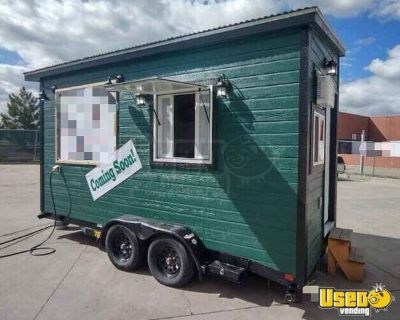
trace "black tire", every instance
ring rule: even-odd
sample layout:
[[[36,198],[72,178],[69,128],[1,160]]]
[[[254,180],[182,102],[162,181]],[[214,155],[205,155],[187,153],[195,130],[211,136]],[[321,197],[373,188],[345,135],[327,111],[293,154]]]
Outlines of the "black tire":
[[[130,271],[135,269],[142,265],[143,259],[143,246],[139,242],[137,238],[133,232],[125,226],[119,225],[113,225],[107,233],[105,243],[108,256],[112,263],[119,269],[126,271]]]
[[[158,282],[171,287],[180,287],[188,283],[193,277],[195,269],[193,261],[182,243],[173,238],[165,236],[155,239],[150,245],[148,252],[148,265],[151,272]]]
[[[290,288],[286,290],[285,297],[286,304],[297,303],[301,302],[303,297],[302,294],[302,290],[300,289],[296,289]]]

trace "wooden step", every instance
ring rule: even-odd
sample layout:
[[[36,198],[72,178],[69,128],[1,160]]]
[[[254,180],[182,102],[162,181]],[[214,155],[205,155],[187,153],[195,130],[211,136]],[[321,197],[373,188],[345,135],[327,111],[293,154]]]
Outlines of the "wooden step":
[[[350,242],[352,238],[352,236],[353,230],[340,228],[334,227],[336,228],[332,228],[332,229],[330,232],[329,238],[338,240]]]
[[[364,252],[363,248],[351,247],[352,230],[349,229],[333,228],[330,233],[328,240],[328,273],[333,275],[338,267],[339,267],[350,281],[362,281],[364,276],[364,265],[365,263]]]
[[[350,250],[351,244],[349,241],[344,241],[331,238],[329,238],[328,241],[328,248],[331,252],[335,259],[335,260],[339,261],[343,261],[348,260],[350,254]]]
[[[328,249],[327,254],[328,263],[327,264],[327,270],[328,274],[333,275],[335,274],[337,266],[337,262],[330,249]]]
[[[350,254],[348,260],[354,262],[358,263],[365,264],[365,252],[364,248],[361,248],[352,246],[350,250]]]
[[[364,264],[362,263],[355,262],[348,260],[349,261],[345,261],[339,262],[339,267],[350,281],[362,282],[364,277]]]

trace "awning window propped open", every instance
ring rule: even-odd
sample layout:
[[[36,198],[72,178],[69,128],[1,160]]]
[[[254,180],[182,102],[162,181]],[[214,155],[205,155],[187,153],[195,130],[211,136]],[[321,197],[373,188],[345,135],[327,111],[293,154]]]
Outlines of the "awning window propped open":
[[[107,85],[103,85],[108,91],[119,92],[128,92],[138,94],[151,94],[153,95],[170,94],[179,92],[204,90],[208,87],[201,85],[193,84],[191,83],[172,80],[159,78],[149,78],[145,79]]]

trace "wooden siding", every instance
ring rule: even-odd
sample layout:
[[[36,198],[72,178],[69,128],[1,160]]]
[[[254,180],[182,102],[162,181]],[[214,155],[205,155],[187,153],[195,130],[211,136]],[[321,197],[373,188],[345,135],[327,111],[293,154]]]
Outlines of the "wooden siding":
[[[307,183],[307,188],[308,192],[307,199],[306,220],[308,240],[307,238],[308,252],[308,266],[307,270],[308,276],[314,270],[325,248],[324,243],[324,225],[323,221],[324,199],[324,180],[325,170],[324,165],[313,166],[311,155],[310,156],[311,168]],[[310,37],[310,73],[309,77],[311,82],[311,97],[312,102],[315,102],[315,89],[316,91],[315,72],[316,68],[322,71],[324,58],[329,58],[335,56],[335,55],[329,48],[314,32],[311,32]],[[310,131],[312,140],[312,128],[313,122],[312,118],[313,108],[310,107],[311,126]]]
[[[202,239],[207,248],[251,259],[276,270],[295,274],[295,249],[296,233],[298,157],[299,33],[293,32],[271,35],[260,35],[222,44],[143,58],[124,63],[46,79],[44,85],[49,86],[56,84],[59,88],[103,81],[110,74],[123,73],[126,81],[154,76],[168,77],[184,81],[215,79],[223,72],[231,82],[233,87],[228,99],[214,99],[215,119],[214,141],[217,145],[215,157],[216,165],[215,169],[188,169],[154,168],[150,167],[150,114],[148,109],[136,108],[131,94],[121,94],[119,106],[119,146],[132,138],[144,167],[139,172],[96,201],[92,201],[84,175],[92,168],[88,166],[62,165],[62,174],[54,177],[54,194],[58,213],[78,219],[101,224],[112,218],[125,214],[131,214],[159,219],[188,226]],[[44,150],[45,212],[53,212],[49,186],[49,174],[55,161],[54,106],[53,102],[46,102],[44,108]],[[239,169],[233,165],[239,158],[245,165]]]

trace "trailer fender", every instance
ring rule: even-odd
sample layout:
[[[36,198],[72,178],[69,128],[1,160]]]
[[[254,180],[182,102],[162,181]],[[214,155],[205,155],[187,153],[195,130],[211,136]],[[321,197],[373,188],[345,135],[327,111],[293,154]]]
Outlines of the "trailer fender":
[[[200,239],[189,228],[179,225],[171,224],[147,218],[140,217],[132,215],[124,215],[108,221],[101,230],[100,243],[104,245],[106,235],[111,226],[118,224],[124,225],[134,232],[138,239],[145,241],[161,235],[169,235],[180,241],[188,251],[194,262],[200,279],[202,278],[201,260],[204,252],[204,248]]]

